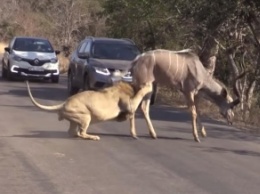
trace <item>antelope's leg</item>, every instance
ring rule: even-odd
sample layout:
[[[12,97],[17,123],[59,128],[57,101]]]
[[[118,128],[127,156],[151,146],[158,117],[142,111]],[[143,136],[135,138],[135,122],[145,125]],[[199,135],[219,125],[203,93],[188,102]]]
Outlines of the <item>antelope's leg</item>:
[[[190,91],[190,93],[186,95],[187,100],[188,104],[188,106],[190,109],[192,117],[192,123],[193,133],[194,139],[196,142],[200,142],[198,134],[196,121],[197,119],[197,115],[196,108],[194,100],[194,93],[191,93]]]
[[[76,122],[70,121],[68,122],[70,122],[70,126],[68,130],[68,134],[73,137],[77,137],[77,128],[78,124]]]
[[[149,132],[152,138],[153,137],[155,140],[157,137],[157,135],[153,127],[150,117],[149,113],[150,99],[152,94],[151,92],[145,96],[143,101],[142,102],[141,106],[146,122],[148,126]]]
[[[201,121],[201,114],[199,106],[199,103],[200,97],[196,95],[195,98],[195,104],[197,111],[197,120],[199,129],[201,133],[201,135],[202,137],[206,137],[207,135],[206,130]]]
[[[130,116],[129,121],[130,119],[130,132],[132,137],[136,139],[137,139],[136,129],[135,124],[135,113],[132,113]]]
[[[130,130],[132,137],[137,139],[136,129],[135,124],[135,112],[139,105],[143,99],[145,95],[146,95],[152,91],[152,84],[150,83],[148,83],[139,90],[136,95],[132,98],[130,103],[129,106],[130,106],[129,108],[131,112],[130,119]]]
[[[202,124],[200,117],[201,117],[200,114],[199,110],[197,116],[197,120],[200,132],[202,137],[207,137],[206,129],[205,128]]]

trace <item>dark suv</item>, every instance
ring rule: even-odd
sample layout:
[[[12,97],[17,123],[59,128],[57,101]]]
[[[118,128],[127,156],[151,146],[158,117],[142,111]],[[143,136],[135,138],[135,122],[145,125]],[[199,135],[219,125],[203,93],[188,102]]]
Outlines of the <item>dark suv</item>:
[[[140,53],[140,51],[133,41],[129,39],[103,38],[105,37],[87,37],[81,41],[71,55],[68,73],[68,91],[69,95],[73,95],[81,90],[93,90],[105,87],[112,85],[114,81],[123,80],[128,82],[132,82],[132,78],[130,72],[122,77],[120,72],[125,71],[129,69],[131,65],[131,61]],[[151,104],[153,103],[155,95],[154,94],[151,100]]]

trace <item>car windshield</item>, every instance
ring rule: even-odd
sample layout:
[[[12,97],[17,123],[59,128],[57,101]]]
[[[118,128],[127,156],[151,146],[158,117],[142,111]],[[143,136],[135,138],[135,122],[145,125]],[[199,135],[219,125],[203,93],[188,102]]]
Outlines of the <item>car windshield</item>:
[[[15,41],[13,48],[14,50],[21,51],[41,52],[47,52],[49,53],[54,52],[53,47],[51,45],[48,40],[41,39],[25,38],[17,38]]]
[[[100,42],[95,42],[93,45],[92,50],[92,54],[93,58],[105,59],[116,60],[126,60],[130,61],[134,59],[140,52],[136,46],[134,45],[118,43]]]

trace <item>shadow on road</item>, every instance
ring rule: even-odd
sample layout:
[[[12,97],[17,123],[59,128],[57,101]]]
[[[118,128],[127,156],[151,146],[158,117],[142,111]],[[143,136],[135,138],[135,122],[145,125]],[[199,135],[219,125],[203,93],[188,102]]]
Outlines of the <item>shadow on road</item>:
[[[21,105],[12,105],[0,104],[0,107],[6,107],[15,108],[28,109],[26,110],[30,109],[32,111],[36,111],[41,112],[43,111],[38,108],[32,105],[31,106]]]
[[[207,148],[205,149],[204,147],[203,151],[207,152],[216,153],[221,153],[219,154],[228,153],[232,153],[245,156],[251,156],[260,157],[260,153],[258,152],[248,150],[236,149],[229,149],[218,147],[209,147],[211,148]]]
[[[151,120],[168,121],[178,121],[182,122],[191,121],[191,117],[189,116],[187,112],[181,112],[186,110],[185,109],[181,109],[175,108],[169,106],[157,105],[153,105],[151,106],[150,107],[150,114]],[[137,118],[144,118],[143,114],[139,108],[136,115]]]
[[[164,121],[182,122],[186,122],[190,124],[191,124],[191,120],[192,120],[190,112],[185,108],[178,108],[170,106],[160,105],[152,105],[150,108],[150,115],[152,122],[153,120]],[[203,124],[208,123],[219,125],[226,126],[226,123],[219,121],[213,120],[209,118],[205,117],[201,117]],[[137,118],[144,118],[143,114],[139,108],[136,115]]]
[[[29,138],[59,138],[63,139],[67,138],[72,139],[81,139],[83,138],[75,137],[70,137],[67,132],[68,131],[31,131],[30,134],[20,135],[13,135],[9,137]],[[89,134],[93,135],[97,135],[101,137],[114,137],[131,139],[132,140],[145,139],[153,141],[157,141],[148,135],[139,135],[137,139],[131,137],[131,135],[125,134],[106,133],[93,132],[89,132]],[[174,140],[189,141],[193,141],[193,139],[188,139],[176,137],[171,137],[161,136],[157,139],[162,140]]]
[[[156,142],[156,139],[154,139],[149,135],[138,135],[138,138],[137,139],[133,138],[132,137],[129,133],[129,135],[127,134],[123,134],[107,133],[92,132],[89,134],[101,136],[114,137],[121,137],[130,138],[134,140],[142,139],[155,140]],[[160,136],[157,140],[159,139],[166,140],[174,140],[191,141],[190,139],[175,137]]]
[[[53,88],[40,86],[36,87],[31,87],[31,92],[34,98],[39,99],[48,100],[52,100],[63,101],[67,98],[67,94],[66,89],[58,87],[51,87]],[[21,97],[29,97],[26,87],[23,89],[8,90],[5,94],[8,94]]]
[[[207,138],[222,139],[240,141],[259,142],[260,142],[260,134],[255,134],[247,133],[243,131],[238,130],[233,128],[228,128],[228,126],[225,127],[225,125],[213,125],[209,122],[210,123],[205,123],[206,130],[207,132],[207,136],[204,141],[207,141]],[[155,129],[158,135],[160,134],[160,130],[176,133],[184,133],[189,134],[191,139],[193,139],[192,130],[191,124],[188,128],[182,128],[176,127],[175,128],[174,123],[172,123],[171,126],[160,128]],[[200,137],[201,140],[205,138]]]
[[[161,128],[155,126],[157,122],[154,122],[154,126],[156,131],[159,136],[160,130],[165,131],[172,132],[185,133],[190,134],[191,139],[193,139],[192,131],[191,116],[187,109],[183,108],[175,108],[168,106],[151,106],[150,111],[150,116],[153,123],[154,120],[161,121],[165,121],[172,122],[168,126]],[[254,134],[246,133],[245,131],[241,131],[232,126],[229,125],[224,122],[213,120],[209,118],[202,117],[202,121],[207,131],[208,137],[212,138],[223,139],[237,140],[252,141],[259,141],[260,134]],[[144,117],[140,110],[138,110],[136,116],[138,118],[143,119]]]
[[[31,131],[31,134],[19,135],[13,135],[9,137],[13,137],[28,138],[62,138],[62,139],[66,138],[70,138],[74,139],[68,135],[67,131]]]
[[[60,75],[60,80],[59,84],[54,84],[47,80],[35,79],[30,79],[29,81],[32,94],[35,98],[46,100],[54,100],[61,101],[65,100],[68,96],[66,88],[62,88],[61,85],[63,86],[66,85],[66,76],[62,75],[61,77]],[[16,88],[5,91],[0,91],[0,95],[12,95],[20,97],[29,97],[24,79],[18,79],[14,81],[7,81],[0,78],[0,82],[2,82],[6,83],[7,87],[11,84],[11,88]],[[12,83],[17,83],[24,84],[24,86],[22,86],[12,85]]]

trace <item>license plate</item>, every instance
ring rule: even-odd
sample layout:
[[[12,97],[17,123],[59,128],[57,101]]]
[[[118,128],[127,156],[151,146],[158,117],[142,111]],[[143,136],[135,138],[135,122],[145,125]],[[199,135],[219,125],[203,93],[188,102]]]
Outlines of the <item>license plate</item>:
[[[122,78],[120,77],[111,77],[112,83],[114,83],[122,80]]]
[[[30,71],[37,71],[41,72],[45,70],[41,67],[31,67],[27,69]]]

